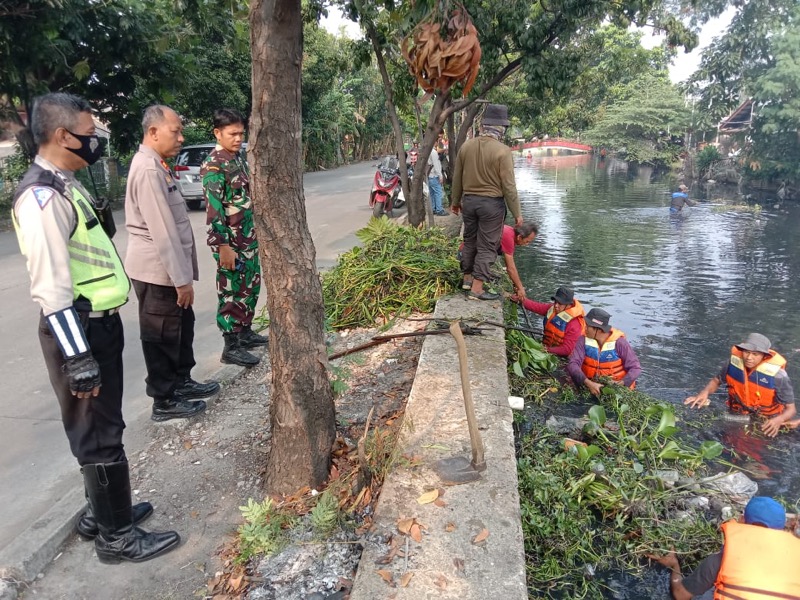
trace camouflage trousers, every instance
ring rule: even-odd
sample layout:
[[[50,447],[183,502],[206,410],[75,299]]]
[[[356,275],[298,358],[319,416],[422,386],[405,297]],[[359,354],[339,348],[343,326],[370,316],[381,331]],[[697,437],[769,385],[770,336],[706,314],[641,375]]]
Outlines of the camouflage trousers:
[[[225,269],[219,265],[219,253],[212,253],[218,265],[216,278],[218,297],[217,324],[222,333],[237,332],[251,325],[259,296],[261,285],[260,261],[257,248],[245,251],[237,251],[236,270]]]

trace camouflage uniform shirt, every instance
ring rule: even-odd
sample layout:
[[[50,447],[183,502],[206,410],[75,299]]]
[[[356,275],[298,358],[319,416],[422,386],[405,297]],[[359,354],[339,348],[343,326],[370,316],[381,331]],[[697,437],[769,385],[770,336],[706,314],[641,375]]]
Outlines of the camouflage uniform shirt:
[[[245,158],[228,151],[218,145],[204,160],[200,171],[207,207],[208,245],[215,249],[220,245],[228,245],[237,252],[256,249],[258,245],[255,235],[254,223],[249,184],[249,169]]]

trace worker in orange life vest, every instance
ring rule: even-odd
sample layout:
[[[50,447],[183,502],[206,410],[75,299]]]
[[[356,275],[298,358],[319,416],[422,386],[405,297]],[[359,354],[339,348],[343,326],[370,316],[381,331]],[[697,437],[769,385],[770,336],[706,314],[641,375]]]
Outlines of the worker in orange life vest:
[[[718,375],[712,379],[708,383],[697,395],[686,398],[683,403],[695,408],[702,408],[710,403],[709,395],[713,394],[723,382],[728,386],[728,408],[733,412],[747,413],[768,417],[762,426],[762,430],[768,437],[775,437],[783,424],[794,426],[789,422],[796,414],[792,384],[785,370],[786,360],[771,347],[770,340],[763,335],[756,333],[751,333],[744,342],[734,346],[731,350],[731,356]]]
[[[530,310],[545,317],[544,326],[543,344],[548,352],[558,356],[566,357],[570,355],[576,344],[585,331],[584,309],[582,305],[574,296],[574,291],[567,287],[559,287],[554,296],[551,297],[552,303],[535,302],[515,294],[509,298],[513,301],[519,303],[520,299],[525,309]]]
[[[728,521],[722,525],[725,540],[722,551],[705,558],[690,576],[683,578],[679,561],[674,551],[664,556],[650,555],[648,557],[671,569],[670,588],[674,600],[689,600],[714,588],[714,600],[732,599],[800,598],[800,571],[796,568],[800,560],[800,539],[784,529],[786,522],[786,511],[777,501],[768,497],[754,497],[747,503],[742,519]]]
[[[602,309],[592,308],[585,318],[585,335],[578,341],[569,357],[567,370],[577,386],[585,385],[593,395],[599,396],[603,385],[596,380],[600,377],[610,377],[614,383],[633,388],[636,380],[641,373],[641,368],[638,358],[622,332],[611,327],[609,313]]]

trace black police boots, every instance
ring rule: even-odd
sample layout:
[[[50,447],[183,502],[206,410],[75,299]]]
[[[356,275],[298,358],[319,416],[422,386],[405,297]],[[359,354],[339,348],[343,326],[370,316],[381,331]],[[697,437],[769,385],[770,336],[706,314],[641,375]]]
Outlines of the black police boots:
[[[151,416],[151,420],[158,422],[180,418],[189,418],[205,411],[207,406],[205,401],[190,401],[174,398],[169,398],[165,399],[154,399]]]
[[[242,345],[239,339],[239,333],[233,332],[223,334],[224,342],[224,348],[221,357],[221,363],[234,364],[241,366],[250,367],[257,365],[260,361],[260,359],[246,350]]]
[[[186,400],[207,398],[212,396],[219,392],[220,388],[220,384],[214,381],[205,383],[201,383],[194,380],[190,377],[186,377],[183,381],[179,383],[173,393],[175,400]]]
[[[131,494],[128,463],[123,462],[84,465],[83,470],[85,487],[99,531],[95,539],[95,548],[99,561],[106,563],[118,563],[122,561],[141,562],[154,558],[175,548],[180,542],[180,536],[173,531],[155,533],[142,530],[134,526],[132,517]]]
[[[241,347],[246,349],[268,345],[268,337],[260,335],[252,331],[251,326],[246,326],[240,331],[238,336]]]
[[[86,511],[79,515],[75,523],[76,530],[81,537],[87,540],[93,540],[98,534],[98,528],[96,520],[94,516],[89,498],[88,492],[86,492],[86,497],[88,505]],[[153,506],[148,502],[142,502],[132,506],[132,516],[133,524],[136,525],[142,522],[152,515],[153,511]]]

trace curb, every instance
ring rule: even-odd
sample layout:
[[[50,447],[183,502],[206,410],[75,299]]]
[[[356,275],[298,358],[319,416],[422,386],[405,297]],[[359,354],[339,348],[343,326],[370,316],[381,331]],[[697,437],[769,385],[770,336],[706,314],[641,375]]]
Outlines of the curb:
[[[65,543],[75,534],[74,521],[86,508],[86,503],[83,486],[76,486],[59,499],[44,515],[35,521],[0,552],[0,600],[15,600],[20,587],[33,582],[55,558]],[[208,378],[218,381],[222,388],[219,393],[205,400],[210,407],[228,385],[234,381],[248,369],[235,365],[225,364]],[[191,419],[176,419],[160,423],[152,423],[160,427],[170,426],[180,428],[184,428]],[[267,354],[266,350],[255,349],[258,356],[264,361]]]

